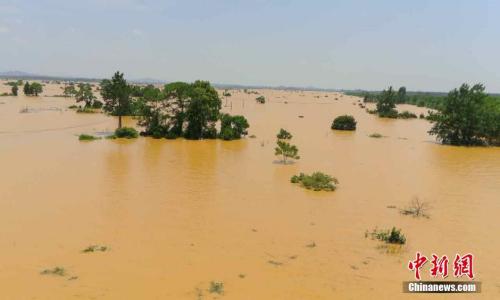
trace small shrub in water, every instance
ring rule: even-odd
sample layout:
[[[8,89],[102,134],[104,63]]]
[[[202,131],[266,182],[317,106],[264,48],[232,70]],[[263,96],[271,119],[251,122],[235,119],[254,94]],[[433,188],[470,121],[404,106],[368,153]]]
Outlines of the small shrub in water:
[[[404,119],[417,118],[417,115],[408,111],[404,111],[404,112],[398,114],[398,118]]]
[[[370,134],[369,137],[374,138],[382,138],[383,136],[382,134],[378,133],[372,133],[374,134]]]
[[[98,252],[104,252],[108,250],[109,249],[105,246],[96,245],[92,245],[82,250],[83,253]]]
[[[422,217],[429,218],[429,216],[427,212],[429,208],[429,205],[425,202],[421,202],[418,197],[415,197],[410,203],[408,207],[403,209],[400,209],[400,213],[404,215],[411,215],[415,217]]]
[[[264,104],[266,101],[264,96],[260,96],[256,98],[256,101],[259,103]]]
[[[221,295],[224,293],[224,283],[222,282],[217,282],[214,281],[210,282],[209,292],[211,293],[215,293]]]
[[[137,138],[139,135],[136,129],[129,127],[122,127],[115,130],[115,134],[114,135],[118,138],[126,138],[128,139]]]
[[[326,174],[319,172],[315,172],[311,175],[308,175],[301,173],[292,177],[291,180],[292,183],[299,184],[307,189],[318,191],[333,191],[336,189],[336,185],[339,183],[337,179]]]
[[[52,269],[46,269],[40,272],[41,275],[48,275],[65,276],[66,274],[66,272],[64,268],[60,267],[56,267]]]
[[[337,130],[347,130],[351,131],[356,130],[356,126],[357,122],[355,120],[353,116],[347,115],[343,115],[334,119],[333,124],[332,122],[331,128]]]
[[[79,140],[82,141],[92,141],[100,139],[101,138],[90,135],[86,134],[80,134],[79,136]]]
[[[406,243],[406,237],[402,234],[400,229],[396,229],[394,226],[391,230],[379,230],[375,229],[370,233],[366,233],[365,237],[366,236],[371,236],[373,240],[374,239],[380,240],[390,244],[398,244],[402,245]]]

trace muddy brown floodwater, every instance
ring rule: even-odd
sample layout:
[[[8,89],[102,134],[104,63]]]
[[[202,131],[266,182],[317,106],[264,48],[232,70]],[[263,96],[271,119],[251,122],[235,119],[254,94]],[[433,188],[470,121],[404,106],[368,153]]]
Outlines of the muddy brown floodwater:
[[[415,278],[406,266],[417,250],[429,256],[433,253],[454,257],[455,253],[474,253],[475,280],[483,282],[483,292],[473,298],[500,299],[500,234],[500,148],[469,148],[438,145],[427,132],[431,125],[425,120],[380,120],[352,103],[359,99],[334,93],[262,90],[268,101],[257,105],[255,96],[232,90],[224,111],[247,116],[255,137],[229,142],[214,140],[201,141],[140,139],[80,142],[76,135],[83,133],[97,134],[112,131],[117,123],[116,119],[100,114],[78,114],[67,108],[74,100],[48,96],[61,93],[60,87],[50,84],[42,97],[0,97],[0,299],[214,299],[421,299],[422,295],[402,294],[402,282]],[[337,176],[341,184],[335,192],[311,192],[290,184],[290,177],[299,172],[312,172],[318,170]],[[274,154],[275,133],[283,126],[294,135],[293,141],[300,149],[301,159],[292,165],[276,165]],[[409,241],[400,251],[387,252],[380,242],[365,238],[366,229],[400,227]],[[404,207],[415,197],[431,204],[429,219],[404,216],[391,206]],[[348,133],[329,130],[333,117],[350,113],[358,120],[358,131]],[[58,266],[65,268],[66,276],[40,275],[40,271]],[[210,281],[224,282],[224,295],[209,293]],[[81,253],[88,245],[106,245],[106,252]],[[466,299],[472,295],[449,295],[430,298]],[[421,113],[427,110],[408,106],[399,108]],[[377,139],[367,136],[375,132],[383,134],[384,138]],[[429,279],[428,268],[423,268],[423,278]],[[0,92],[7,91],[9,87],[2,85]],[[19,112],[28,106],[28,114]]]

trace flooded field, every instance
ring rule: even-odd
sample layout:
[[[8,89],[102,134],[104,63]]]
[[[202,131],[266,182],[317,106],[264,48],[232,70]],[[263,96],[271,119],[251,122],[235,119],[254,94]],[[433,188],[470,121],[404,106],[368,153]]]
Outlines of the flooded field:
[[[117,119],[101,114],[78,114],[66,108],[75,100],[50,96],[62,93],[59,86],[49,85],[41,97],[0,97],[0,299],[275,299],[421,299],[421,295],[402,294],[402,282],[415,278],[406,266],[417,250],[429,256],[433,253],[454,257],[455,253],[474,253],[475,280],[483,282],[482,294],[427,297],[457,299],[500,299],[500,263],[497,257],[500,247],[500,148],[469,148],[438,145],[427,133],[431,125],[425,120],[389,120],[370,115],[355,103],[360,99],[335,93],[265,90],[258,91],[268,99],[264,105],[256,103],[255,96],[232,90],[232,97],[222,100],[226,112],[245,115],[250,124],[249,134],[257,137],[228,142],[217,140],[196,141],[155,139],[78,141],[77,134],[103,134],[115,130]],[[336,192],[311,192],[290,183],[290,177],[298,172],[322,171],[338,178],[340,183]],[[293,134],[301,159],[290,165],[278,164],[274,155],[275,135],[282,126]],[[397,251],[387,251],[381,243],[365,237],[367,229],[400,227],[407,238],[407,244]],[[430,204],[429,219],[401,215],[396,208],[405,207],[415,197]],[[351,113],[359,123],[356,132],[336,132],[329,128],[335,116]],[[44,276],[39,272],[56,267],[64,268],[65,276]],[[210,293],[210,282],[223,282],[224,294]],[[90,245],[106,245],[107,251],[82,253]],[[427,110],[409,105],[397,109],[421,113]],[[381,133],[383,138],[369,138],[371,133]],[[10,88],[1,84],[0,93]],[[125,123],[135,124],[130,117]]]

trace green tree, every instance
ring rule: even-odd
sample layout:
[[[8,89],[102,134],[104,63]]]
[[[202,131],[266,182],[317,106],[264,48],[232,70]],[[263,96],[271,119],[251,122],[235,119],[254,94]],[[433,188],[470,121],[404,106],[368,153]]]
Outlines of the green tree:
[[[391,85],[388,90],[383,90],[381,94],[379,96],[376,107],[377,108],[377,112],[380,117],[389,117],[393,118],[397,117],[397,112],[395,109],[396,105],[396,95]]]
[[[247,130],[249,126],[248,122],[245,117],[239,115],[233,116],[226,114],[221,114],[221,129],[219,135],[220,138],[226,140],[231,140],[240,139],[243,135],[247,135]]]
[[[347,115],[343,115],[336,118],[335,118],[331,126],[332,129],[339,130],[348,130],[353,131],[351,130],[356,130],[356,126],[357,122],[355,120],[353,116]]]
[[[275,147],[275,155],[277,156],[281,156],[282,158],[282,162],[286,164],[287,163],[287,159],[300,159],[300,156],[298,154],[298,148],[294,145],[290,144],[289,141],[293,138],[292,134],[285,130],[286,129],[281,128],[277,135],[277,147]]]
[[[76,102],[85,102],[85,107],[92,107],[93,103],[97,98],[93,95],[92,88],[90,84],[84,84],[82,83],[78,85],[78,89],[75,94]]]
[[[77,92],[75,88],[74,84],[71,83],[71,84],[64,87],[63,93],[65,97],[70,97],[76,95]]]
[[[23,91],[25,95],[31,95],[32,93],[31,85],[30,85],[28,81],[27,80],[23,88]]]
[[[33,82],[30,86],[31,95],[33,95],[37,96],[41,93],[43,92],[43,88],[42,84],[41,84],[37,82]]]
[[[292,134],[285,130],[286,129],[281,128],[277,135],[277,139],[284,140],[289,140],[293,138]]]
[[[163,137],[167,134],[169,127],[167,123],[168,117],[166,112],[167,104],[165,94],[159,89],[152,86],[147,86],[141,91],[142,97],[141,101],[142,103],[142,112],[139,124],[145,128],[144,134],[155,138],[159,138]]]
[[[12,93],[12,95],[17,96],[18,94],[18,85],[16,84],[14,85],[13,85],[11,89]]]
[[[189,103],[186,109],[186,116],[187,126],[185,136],[188,139],[215,138],[217,134],[215,124],[219,117],[219,112],[221,108],[221,101],[217,92],[207,81],[196,81],[191,86],[189,93]]]
[[[396,102],[399,103],[406,103],[407,101],[406,87],[402,86],[403,87],[400,87],[397,94],[397,98]]]
[[[483,85],[477,84],[471,87],[465,83],[458,89],[451,90],[436,113],[430,113],[429,119],[433,124],[433,128],[428,132],[432,135],[436,135],[438,140],[445,144],[470,146],[473,145],[481,145],[487,143],[496,144],[500,139],[499,135],[500,121],[500,107],[493,102],[488,102],[488,96]]]
[[[191,93],[192,85],[188,83],[182,82],[174,82],[164,86],[163,92],[166,96],[167,101],[169,110],[168,117],[171,123],[170,134],[177,137],[182,136],[186,121],[186,110],[190,102]]]
[[[122,116],[131,115],[131,99],[130,97],[131,89],[124,77],[123,73],[117,71],[114,75],[111,80],[106,79],[101,81],[101,95],[104,101],[104,110],[112,115],[117,116],[119,121],[118,128],[122,128]]]
[[[300,159],[300,156],[298,156],[298,149],[295,145],[291,145],[291,144],[287,142],[282,140],[278,140],[277,142],[277,146],[275,149],[275,155],[280,156],[282,156],[282,162],[286,164],[288,158],[295,159]]]

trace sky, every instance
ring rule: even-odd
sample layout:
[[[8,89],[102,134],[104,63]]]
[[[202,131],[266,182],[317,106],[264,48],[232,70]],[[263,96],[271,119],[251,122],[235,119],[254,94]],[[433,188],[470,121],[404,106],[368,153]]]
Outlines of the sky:
[[[201,79],[217,83],[252,85],[285,86],[378,90],[391,86],[406,86],[408,90],[448,91],[464,83],[484,83],[488,92],[500,92],[500,1],[492,0],[423,0],[413,1],[365,0],[149,0],[88,0],[84,1],[64,0],[0,0],[0,71],[16,70],[39,74],[60,76],[109,77],[118,69],[131,79],[151,78],[169,81],[190,81]]]

